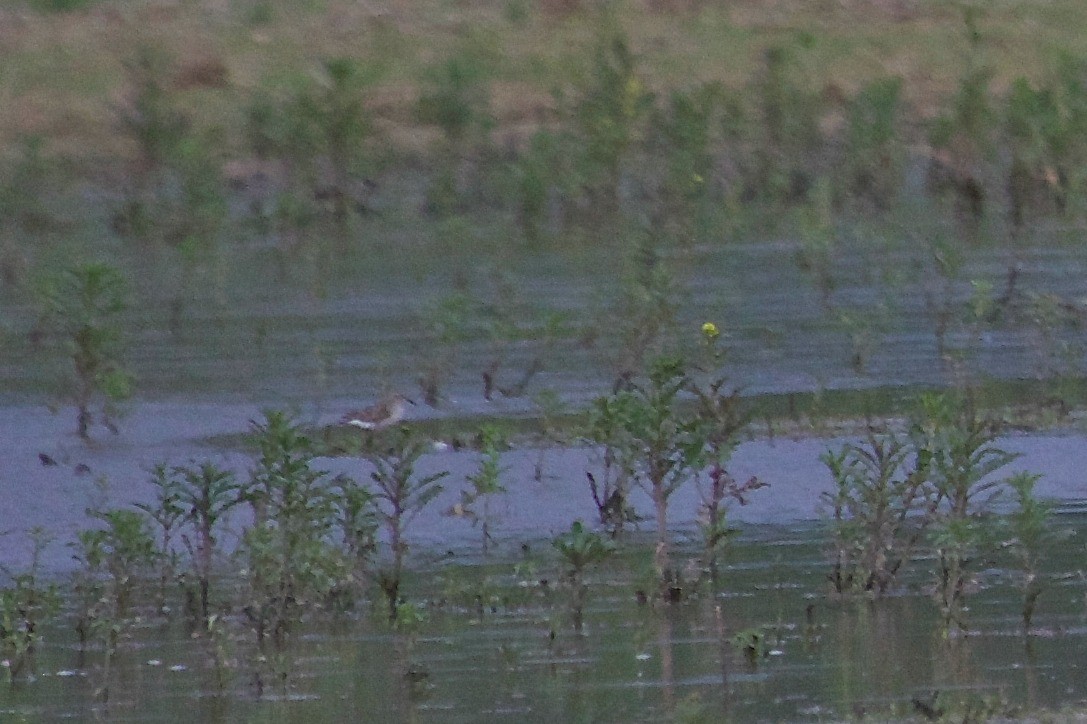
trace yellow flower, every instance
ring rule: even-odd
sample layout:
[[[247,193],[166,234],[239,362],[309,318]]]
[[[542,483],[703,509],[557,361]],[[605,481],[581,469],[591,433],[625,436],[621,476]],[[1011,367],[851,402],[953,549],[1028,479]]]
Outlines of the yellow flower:
[[[720,333],[718,327],[712,322],[705,322],[701,328],[702,334],[709,339],[713,339],[719,336]]]

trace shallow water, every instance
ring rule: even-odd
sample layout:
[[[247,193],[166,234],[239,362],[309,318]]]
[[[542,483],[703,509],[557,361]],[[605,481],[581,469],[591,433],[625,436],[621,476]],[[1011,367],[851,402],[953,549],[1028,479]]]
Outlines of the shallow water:
[[[591,448],[517,449],[506,456],[508,492],[494,506],[502,565],[461,571],[440,559],[478,560],[478,530],[440,513],[454,503],[479,457],[471,452],[437,452],[423,459],[423,470],[451,470],[444,492],[410,533],[415,554],[411,598],[433,604],[416,641],[390,632],[369,614],[305,628],[294,643],[289,688],[257,701],[252,684],[252,651],[239,624],[226,696],[217,696],[205,648],[177,624],[143,623],[122,647],[108,712],[91,703],[100,673],[95,651],[80,659],[70,626],[50,627],[37,681],[0,690],[0,717],[176,721],[183,712],[205,721],[336,720],[346,711],[363,720],[486,721],[654,721],[686,713],[708,720],[835,720],[865,711],[912,714],[911,699],[952,690],[1029,705],[1075,704],[1087,698],[1078,664],[1086,630],[1082,584],[1075,578],[1056,580],[1044,598],[1031,650],[1016,636],[1015,590],[1005,570],[992,569],[970,615],[978,634],[948,648],[934,635],[935,607],[916,590],[873,607],[825,601],[818,501],[830,482],[818,455],[842,440],[781,438],[743,443],[731,463],[735,478],[756,475],[771,485],[732,515],[745,532],[718,591],[677,607],[639,607],[631,593],[646,564],[633,554],[593,576],[585,636],[573,635],[547,538],[594,514],[583,480],[595,457]],[[140,385],[117,437],[101,433],[90,447],[75,439],[72,410],[47,411],[48,389],[64,362],[26,342],[34,317],[25,300],[6,298],[0,308],[0,509],[5,510],[0,563],[18,570],[28,559],[27,529],[40,525],[56,537],[42,564],[58,575],[74,567],[67,547],[91,504],[123,505],[150,498],[148,466],[211,459],[244,475],[251,463],[244,454],[206,447],[209,435],[243,432],[264,406],[294,407],[307,424],[324,425],[387,387],[413,393],[426,349],[421,331],[428,307],[462,285],[485,286],[488,268],[502,266],[528,316],[561,310],[575,324],[612,303],[621,268],[612,252],[494,254],[450,260],[375,247],[334,264],[284,258],[274,249],[238,246],[186,288],[174,267],[151,254],[131,260],[142,303],[130,313],[131,363]],[[715,319],[727,334],[729,378],[749,393],[947,381],[935,344],[924,261],[914,249],[871,249],[844,256],[834,303],[861,314],[890,299],[865,370],[852,368],[849,334],[820,308],[818,292],[792,261],[800,246],[776,241],[693,250],[682,262],[682,325]],[[1087,498],[1087,442],[1076,431],[1006,437],[1000,444],[1023,455],[1014,467],[1043,474],[1038,494],[1069,502]],[[565,337],[548,354],[528,393],[549,389],[575,408],[608,389],[614,372],[606,335],[592,347]],[[413,410],[420,417],[477,413],[518,414],[534,409],[529,397],[484,401],[479,374],[492,354],[491,340],[463,340],[440,408]],[[1036,331],[996,325],[977,340],[977,366],[995,377],[1031,377],[1045,361]],[[1032,289],[1077,298],[1087,269],[1087,249],[1079,244],[1025,250],[1021,278]],[[499,598],[480,615],[472,598],[438,604],[453,578],[479,581],[490,569]],[[774,651],[753,668],[727,642],[737,630],[770,625]],[[964,279],[988,279],[998,288],[1007,263],[1001,251],[977,250]],[[699,502],[696,487],[677,492],[670,516],[681,539],[690,534]],[[1053,571],[1069,573],[1081,567],[1083,519],[1067,518],[1080,537],[1054,550]],[[510,345],[510,376],[542,349],[538,340]],[[356,458],[320,460],[322,468],[364,479],[367,472]],[[523,542],[530,547],[538,575],[518,578],[510,572]],[[888,266],[908,270],[912,282],[888,287],[879,277]],[[1061,327],[1059,339],[1081,345],[1084,329]],[[808,631],[804,610],[815,603],[815,627]],[[960,283],[951,294],[960,303],[970,291]],[[422,673],[413,687],[404,676],[408,668]],[[644,515],[651,507],[641,495],[633,501]],[[542,454],[543,477],[532,475]]]
[[[48,625],[36,681],[0,688],[1,718],[175,721],[183,713],[200,721],[393,721],[658,721],[665,719],[760,721],[841,720],[864,710],[879,720],[914,714],[913,698],[926,702],[938,690],[944,707],[969,696],[1002,708],[1079,705],[1087,699],[1080,659],[1087,628],[1087,602],[1079,576],[1084,553],[1087,444],[1078,433],[1051,432],[1003,437],[1000,446],[1022,454],[1013,467],[1043,473],[1037,493],[1065,502],[1055,528],[1075,533],[1049,550],[1049,580],[1029,646],[1019,637],[1017,580],[1005,560],[986,561],[969,613],[972,635],[950,645],[936,634],[936,607],[922,591],[928,579],[923,560],[906,578],[902,593],[880,603],[832,602],[826,596],[826,536],[819,523],[819,496],[831,482],[817,456],[841,439],[755,439],[738,447],[731,470],[740,479],[753,474],[771,483],[731,516],[743,533],[725,560],[719,586],[676,606],[639,606],[633,591],[646,583],[651,544],[637,534],[619,559],[591,572],[584,636],[573,632],[562,568],[546,539],[594,513],[583,472],[596,464],[592,448],[516,449],[505,455],[507,493],[493,503],[496,555],[483,563],[478,529],[441,513],[454,502],[479,461],[475,452],[437,452],[422,459],[421,471],[452,470],[443,493],[409,530],[412,553],[405,594],[425,608],[427,618],[413,639],[390,631],[369,604],[330,621],[311,621],[298,630],[288,652],[290,674],[286,688],[269,686],[257,697],[252,634],[239,616],[228,621],[226,685],[220,692],[208,645],[176,621],[167,623],[151,612],[126,635],[113,669],[108,708],[93,697],[103,680],[100,650],[80,654],[70,616]],[[7,479],[26,483],[0,487],[0,505],[13,512],[0,561],[18,571],[28,561],[23,526],[42,525],[57,537],[42,563],[60,575],[74,566],[64,543],[87,522],[83,509],[95,499],[94,476],[107,476],[109,504],[122,505],[151,496],[146,467],[164,460],[178,465],[209,458],[244,475],[251,463],[246,455],[203,447],[205,434],[241,431],[260,411],[250,405],[156,403],[134,406],[121,434],[85,448],[68,431],[69,420],[38,407],[0,408],[0,424],[10,448]],[[698,553],[693,531],[698,489],[689,485],[675,494],[671,508],[680,565],[691,576]],[[767,626],[768,654],[753,665],[729,642],[739,631]],[[366,472],[358,458],[319,459],[318,466],[362,478]],[[647,495],[632,500],[644,515],[651,511]],[[52,454],[58,464],[42,467],[37,452]],[[542,451],[544,476],[532,476]],[[314,413],[307,419],[316,425],[329,421]]]
[[[913,699],[928,703],[936,691],[944,708],[982,701],[1004,713],[1087,702],[1082,653],[1087,624],[1082,585],[1059,574],[1048,580],[1035,622],[1038,634],[1024,640],[1018,632],[1015,575],[995,560],[979,576],[983,587],[970,599],[970,636],[949,641],[937,635],[935,605],[919,591],[928,578],[920,561],[900,595],[875,603],[827,600],[821,532],[815,524],[749,529],[730,550],[716,587],[677,605],[640,605],[633,596],[648,560],[649,546],[628,545],[620,557],[592,571],[583,634],[574,631],[559,562],[546,546],[483,565],[424,563],[407,581],[409,595],[425,607],[426,619],[412,636],[392,632],[368,609],[300,627],[287,651],[287,685],[269,685],[258,699],[252,673],[259,669],[250,634],[240,620],[229,621],[224,685],[220,690],[207,643],[151,615],[125,636],[112,673],[109,706],[94,702],[94,691],[104,683],[100,651],[79,652],[70,625],[49,625],[35,681],[0,687],[0,714],[39,720],[101,716],[113,721],[176,721],[182,715],[201,721],[604,721],[718,720],[753,721],[834,721],[865,713],[879,720],[915,715]],[[1051,574],[1071,573],[1080,565],[1087,517],[1060,515],[1058,528],[1074,530],[1076,545],[1053,553],[1046,567]],[[751,662],[730,641],[738,632],[762,626],[767,639],[766,654]],[[681,546],[678,560],[697,557],[697,549]]]
[[[17,569],[29,563],[28,530],[38,525],[57,540],[46,550],[42,563],[47,570],[68,571],[75,565],[67,546],[87,523],[87,507],[125,506],[138,501],[150,502],[154,492],[149,471],[155,464],[184,465],[209,460],[245,478],[253,464],[249,453],[208,447],[207,436],[248,431],[251,420],[262,419],[260,407],[242,404],[161,402],[132,405],[118,436],[100,436],[93,445],[85,445],[72,433],[70,416],[64,411],[54,414],[38,406],[0,407],[0,437],[6,449],[0,486],[0,510],[9,511],[0,530],[8,533],[0,550],[0,563]],[[505,493],[495,496],[493,530],[503,546],[515,551],[521,542],[544,539],[567,530],[574,519],[592,521],[596,514],[584,473],[601,465],[597,451],[588,446],[543,448],[524,447],[505,452],[502,459]],[[729,471],[740,481],[755,475],[770,486],[751,495],[748,505],[735,507],[730,519],[740,525],[788,524],[819,519],[821,512],[820,496],[831,488],[831,478],[819,456],[829,449],[839,449],[844,438],[755,438],[739,445],[732,458]],[[1011,435],[998,441],[1001,447],[1020,456],[1007,471],[1027,470],[1042,475],[1035,492],[1042,497],[1064,501],[1087,499],[1087,440],[1076,430]],[[444,514],[468,486],[467,477],[478,470],[479,453],[447,450],[426,455],[420,460],[419,473],[449,471],[442,494],[423,512],[412,532],[412,544],[433,551],[476,551],[479,533],[465,521]],[[701,499],[697,483],[680,487],[670,502],[670,523],[679,531],[693,531]],[[364,483],[370,471],[358,457],[318,458],[316,465],[334,475],[342,473]],[[339,416],[310,407],[301,421],[317,426],[334,423]],[[640,515],[652,516],[650,496],[637,491],[630,501]],[[54,464],[43,465],[39,455],[46,454]]]
[[[355,230],[346,242],[323,238],[319,229],[302,250],[283,250],[265,240],[236,240],[192,268],[173,249],[129,247],[118,250],[118,262],[132,278],[137,303],[125,319],[138,399],[227,399],[233,401],[342,405],[372,400],[387,388],[417,395],[417,378],[434,355],[453,355],[439,410],[418,410],[421,415],[534,410],[531,396],[546,388],[576,407],[607,390],[614,378],[617,343],[610,325],[627,310],[616,306],[624,270],[624,251],[607,245],[542,251],[493,245],[467,251],[419,246],[393,221],[374,220]],[[991,282],[994,298],[1003,293],[1008,264],[1017,264],[1020,301],[1050,292],[1079,305],[1087,260],[1083,244],[1061,243],[1062,230],[1039,228],[1014,261],[1008,249],[985,245],[965,249],[966,265],[958,280],[945,289],[916,234],[949,234],[949,229],[904,227],[899,239],[843,238],[835,254],[830,309],[824,308],[812,278],[795,263],[802,245],[790,241],[734,242],[677,251],[670,265],[676,281],[679,323],[693,340],[702,321],[714,320],[725,333],[729,379],[747,393],[829,389],[947,382],[949,373],[936,350],[935,309],[946,296],[962,314],[973,282]],[[1048,339],[1037,329],[1004,316],[973,340],[961,322],[951,325],[949,347],[970,347],[976,368],[997,378],[1034,377],[1053,365],[1068,364],[1056,350],[1066,343],[1073,352],[1085,343],[1085,330],[1073,321],[1055,324]],[[41,404],[67,364],[57,352],[28,344],[35,317],[27,295],[5,291],[0,298],[0,402]],[[503,304],[522,329],[538,325],[551,313],[565,314],[566,332],[549,349],[540,337],[517,342],[496,341],[474,316],[466,337],[450,344],[427,341],[437,302],[461,291],[482,303]],[[543,366],[522,397],[484,401],[481,374],[498,350],[507,357],[499,382],[512,385],[534,357],[541,354]],[[501,303],[495,274],[503,279],[513,298]],[[596,340],[588,345],[583,332],[592,323]],[[865,350],[862,367],[853,364],[856,350]]]

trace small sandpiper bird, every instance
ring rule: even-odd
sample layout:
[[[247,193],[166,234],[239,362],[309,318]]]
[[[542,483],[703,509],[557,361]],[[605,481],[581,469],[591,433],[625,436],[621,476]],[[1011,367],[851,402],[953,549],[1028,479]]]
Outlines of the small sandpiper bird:
[[[400,394],[394,394],[384,398],[376,404],[360,410],[349,412],[343,416],[340,423],[371,431],[383,429],[394,425],[404,418],[409,404],[414,405],[413,401]]]

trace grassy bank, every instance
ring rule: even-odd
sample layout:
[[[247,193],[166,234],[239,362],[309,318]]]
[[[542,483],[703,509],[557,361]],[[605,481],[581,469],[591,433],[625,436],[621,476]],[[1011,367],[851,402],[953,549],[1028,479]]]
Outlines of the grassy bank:
[[[426,0],[418,3],[250,0],[145,3],[114,0],[10,3],[3,16],[5,110],[0,115],[0,138],[7,147],[24,134],[38,134],[50,139],[50,151],[92,162],[99,155],[128,151],[113,122],[114,106],[126,91],[125,63],[144,45],[153,45],[175,60],[171,77],[181,105],[192,113],[196,127],[216,127],[242,118],[240,96],[275,78],[305,76],[324,57],[346,56],[383,65],[384,77],[375,85],[370,103],[381,121],[394,126],[405,145],[419,142],[412,109],[428,66],[469,45],[485,56],[494,85],[494,108],[500,131],[514,131],[553,107],[552,89],[578,83],[601,24],[599,7],[607,5],[641,58],[648,86],[658,91],[717,79],[739,88],[756,70],[767,47],[798,42],[806,46],[804,72],[814,89],[837,88],[847,96],[883,74],[905,78],[905,96],[923,117],[932,115],[957,84],[970,53],[965,14],[975,12],[977,31],[986,38],[997,90],[1007,88],[1020,74],[1040,82],[1061,53],[1087,53],[1087,42],[1078,30],[1087,24],[1087,9],[1072,0],[1053,2],[946,3],[927,0],[872,2],[795,2],[681,3],[683,10],[667,10],[667,2],[532,3],[515,0],[462,4]],[[67,12],[49,12],[53,5],[76,8]]]

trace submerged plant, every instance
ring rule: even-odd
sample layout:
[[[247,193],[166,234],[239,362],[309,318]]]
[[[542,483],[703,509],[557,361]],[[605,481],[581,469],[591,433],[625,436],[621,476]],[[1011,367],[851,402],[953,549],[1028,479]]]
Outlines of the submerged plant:
[[[123,364],[123,336],[119,318],[127,307],[128,291],[124,276],[116,268],[104,263],[86,263],[71,267],[46,279],[39,290],[41,325],[61,338],[73,366],[73,377],[69,394],[77,409],[77,433],[85,440],[89,440],[91,427],[95,421],[95,405],[101,399],[98,421],[113,432],[117,431],[113,421],[116,412],[115,403],[128,397],[131,393],[132,377]]]
[[[574,619],[574,629],[580,632],[583,626],[583,611],[588,590],[584,580],[584,574],[587,567],[602,561],[615,552],[615,543],[608,538],[585,528],[580,521],[575,521],[568,532],[560,534],[553,539],[552,544],[563,558],[568,567],[567,574],[573,593],[571,605]]]

